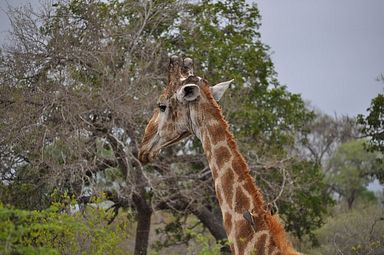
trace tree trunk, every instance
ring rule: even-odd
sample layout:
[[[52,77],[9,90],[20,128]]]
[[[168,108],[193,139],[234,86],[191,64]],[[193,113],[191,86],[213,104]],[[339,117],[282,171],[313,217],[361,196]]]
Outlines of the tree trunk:
[[[137,147],[131,148],[132,149],[131,153],[127,153],[124,149],[124,144],[119,141],[113,134],[108,134],[107,138],[111,145],[114,151],[121,171],[128,183],[128,179],[134,182],[135,187],[135,191],[132,196],[132,199],[137,212],[137,222],[138,220],[136,231],[134,255],[146,255],[148,247],[152,210],[146,199],[146,193],[145,188],[147,185],[147,180],[143,174],[141,166],[137,159]],[[137,144],[135,140],[133,140],[133,144]]]
[[[357,193],[356,190],[352,190],[350,195],[347,197],[347,201],[348,209],[351,210],[356,197],[355,193],[356,194]]]
[[[151,220],[152,210],[150,206],[147,203],[144,197],[137,194],[136,193],[133,197],[133,201],[134,201],[137,212],[137,226],[136,231],[135,244],[134,255],[146,255],[147,253],[148,246]]]
[[[221,250],[221,254],[231,254],[231,251],[229,246],[226,242],[227,240],[227,236],[223,226],[222,221],[217,218],[214,214],[205,207],[201,207],[193,211],[193,214],[207,227],[210,232],[218,242],[222,244]]]

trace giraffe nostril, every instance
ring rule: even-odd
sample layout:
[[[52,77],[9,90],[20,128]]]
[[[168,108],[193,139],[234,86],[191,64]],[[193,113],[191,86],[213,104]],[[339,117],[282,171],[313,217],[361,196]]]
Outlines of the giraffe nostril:
[[[156,159],[160,151],[156,151],[150,150],[152,151],[140,151],[138,157],[140,162],[144,165]]]
[[[158,156],[160,151],[154,151],[150,153],[149,152],[148,158],[149,163],[150,161],[154,161],[157,157]]]
[[[148,152],[140,151],[139,154],[139,160],[142,164],[143,165],[147,164],[149,161],[149,154]]]

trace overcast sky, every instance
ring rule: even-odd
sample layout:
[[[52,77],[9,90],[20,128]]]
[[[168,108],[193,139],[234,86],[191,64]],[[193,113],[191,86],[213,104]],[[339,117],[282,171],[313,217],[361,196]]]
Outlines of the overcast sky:
[[[293,92],[301,93],[304,99],[311,101],[313,105],[328,113],[355,115],[359,113],[365,113],[371,99],[380,92],[383,92],[384,83],[375,81],[380,74],[384,74],[384,0],[257,0],[258,6],[262,16],[262,25],[261,29],[262,41],[270,46],[273,53],[272,58],[281,83],[287,85],[289,90]]]
[[[257,0],[262,17],[262,25],[261,29],[262,41],[271,47],[272,57],[280,82],[288,87],[290,91],[302,94],[303,98],[310,101],[321,110],[330,114],[343,114],[354,115],[365,112],[372,98],[380,92],[383,92],[384,83],[375,81],[380,74],[384,74],[384,0]],[[0,18],[0,41],[4,41],[5,31],[9,30],[9,20],[2,10]],[[30,1],[35,7],[39,0],[0,0],[1,9],[6,9],[7,2],[16,6]]]

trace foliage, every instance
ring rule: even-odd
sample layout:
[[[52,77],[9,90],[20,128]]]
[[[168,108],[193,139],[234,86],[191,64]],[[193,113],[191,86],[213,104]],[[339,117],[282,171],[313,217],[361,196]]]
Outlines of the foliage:
[[[91,0],[87,1],[69,0],[45,6],[37,11],[28,6],[21,8],[11,8],[8,12],[13,26],[11,35],[12,43],[3,49],[0,64],[0,133],[1,199],[20,208],[43,209],[48,207],[53,189],[57,189],[61,194],[67,192],[74,195],[79,200],[87,200],[89,196],[105,191],[110,191],[111,187],[100,186],[100,179],[113,179],[101,182],[117,187],[109,198],[115,202],[115,213],[121,207],[132,207],[140,211],[137,215],[150,215],[151,209],[147,202],[151,199],[147,191],[151,189],[135,156],[150,104],[158,91],[158,85],[163,83],[165,75],[162,69],[168,58],[157,37],[167,29],[177,10],[175,1],[103,1]],[[139,229],[136,240],[145,240],[145,234]],[[100,142],[108,146],[108,152],[99,150],[98,146]],[[146,249],[145,243],[140,251]]]
[[[287,191],[289,199],[282,199],[279,203],[279,209],[283,216],[285,221],[285,225],[286,229],[294,234],[300,240],[307,236],[308,236],[314,245],[317,241],[313,232],[324,224],[324,216],[328,215],[328,208],[334,203],[330,197],[326,192],[327,185],[324,180],[324,175],[319,165],[315,164],[310,161],[294,161],[292,164],[292,172],[295,177],[295,181],[300,185],[300,189],[296,191]]]
[[[259,11],[255,3],[249,3],[245,0],[237,1],[210,1],[206,0],[193,4],[188,5],[185,13],[181,15],[180,20],[176,27],[177,33],[171,34],[169,41],[170,48],[175,52],[180,51],[195,60],[195,67],[213,84],[226,79],[234,79],[234,87],[222,104],[228,120],[237,138],[241,140],[242,145],[246,144],[254,150],[257,149],[259,155],[267,154],[274,155],[282,152],[282,148],[293,142],[292,131],[301,129],[301,126],[313,116],[306,109],[303,101],[299,95],[288,92],[286,88],[278,83],[272,62],[269,56],[269,47],[261,42],[258,29],[260,25],[260,16]],[[250,143],[254,141],[257,145]]]
[[[366,194],[368,183],[373,179],[370,177],[373,173],[382,171],[383,165],[376,160],[382,156],[379,154],[365,151],[364,146],[366,142],[365,140],[355,140],[340,146],[329,161],[329,168],[331,169],[327,177],[327,181],[333,191],[337,193],[343,199],[347,202],[349,208],[351,208],[355,200],[361,195]]]
[[[26,165],[17,169],[17,177],[11,182],[6,184],[2,183],[0,185],[0,202],[6,204],[10,204],[18,208],[27,209],[35,209],[40,210],[48,207],[52,201],[50,195],[56,186],[49,182],[45,179],[49,174],[53,174],[47,169],[41,168],[37,175],[36,172],[30,165]]]
[[[298,133],[297,144],[295,149],[300,156],[306,159],[311,160],[322,166],[324,171],[327,172],[327,162],[340,144],[347,142],[361,136],[355,119],[347,116],[331,116],[314,109],[315,117],[310,121],[305,124],[305,126],[308,132]]]
[[[357,117],[357,121],[361,126],[361,132],[369,137],[367,148],[370,151],[376,151],[384,153],[384,94],[380,93],[371,100],[371,106],[367,109],[368,113],[367,116],[360,114]],[[378,180],[379,178],[380,183],[384,183],[384,171],[377,171],[372,173]],[[379,80],[384,81],[384,77],[382,74]],[[383,162],[383,160],[381,157],[380,161]]]
[[[68,213],[62,210],[63,206],[60,204],[55,204],[47,209],[39,211],[27,211],[5,207],[0,204],[0,253],[3,254],[126,254],[119,246],[121,242],[127,238],[127,232],[128,222],[119,218],[119,224],[107,225],[106,220],[107,215],[103,209],[93,208],[88,208],[84,215],[79,212]]]
[[[368,145],[369,150],[374,151],[384,152],[384,95],[380,93],[371,100],[371,104],[367,111],[368,112],[367,116],[360,114],[358,116],[358,122],[362,127],[362,132],[370,138],[369,143],[369,147]],[[384,81],[384,76],[381,76],[381,81]]]
[[[357,255],[364,255],[369,254],[378,255],[383,253],[384,249],[384,225],[383,210],[379,205],[375,204],[376,205],[362,205],[352,210],[345,212],[335,212],[333,217],[328,217],[326,224],[315,232],[319,240],[319,246],[305,252],[308,254],[334,254]]]
[[[180,214],[174,213],[173,217],[170,218],[165,226],[166,227],[157,228],[156,232],[158,239],[153,245],[153,249],[158,252],[167,247],[184,244],[187,248],[187,254],[193,254],[210,255],[219,254],[224,242],[218,242],[208,234],[208,232],[203,225],[199,223],[199,220],[192,216],[188,216],[184,217]]]
[[[246,152],[247,159],[258,184],[262,189],[268,202],[276,202],[287,225],[287,229],[300,237],[310,233],[322,224],[322,220],[326,212],[325,206],[331,201],[328,195],[320,191],[325,187],[322,181],[323,175],[320,174],[320,168],[312,163],[297,159],[286,160],[287,154],[291,151],[295,141],[295,134],[307,132],[306,125],[313,117],[313,113],[307,110],[300,95],[291,93],[283,86],[279,84],[272,62],[269,56],[269,47],[261,42],[258,29],[260,25],[260,14],[256,4],[245,1],[210,1],[206,0],[187,5],[185,13],[181,13],[173,31],[166,40],[172,52],[181,52],[194,59],[196,69],[213,84],[225,79],[235,79],[234,84],[231,89],[220,103],[224,110],[226,117],[242,151]],[[308,212],[308,217],[297,220],[297,216],[304,207]],[[274,164],[281,160],[286,163],[266,170],[263,165]],[[281,188],[285,189],[282,196],[278,195]],[[284,187],[279,186],[288,178]],[[323,207],[318,206],[320,200]],[[302,196],[297,194],[307,194]]]
[[[279,84],[269,54],[269,48],[259,40],[260,15],[256,5],[244,1],[210,1],[190,2],[184,5],[172,0],[156,1],[125,1],[69,0],[46,7],[39,12],[27,8],[10,10],[13,27],[12,44],[1,50],[0,75],[0,155],[1,199],[19,208],[44,209],[50,205],[50,195],[54,189],[72,194],[78,199],[109,189],[98,181],[103,176],[103,183],[116,187],[111,198],[117,207],[132,207],[139,211],[136,215],[150,215],[152,209],[176,211],[184,215],[197,214],[201,207],[211,214],[207,224],[220,217],[210,174],[200,148],[182,145],[164,152],[165,157],[149,166],[144,174],[136,156],[141,135],[161,86],[165,83],[169,52],[183,53],[193,58],[199,74],[213,83],[227,79],[235,78],[235,86],[222,103],[227,118],[259,184],[266,195],[268,201],[276,202],[280,207],[288,228],[298,235],[308,234],[319,226],[325,211],[318,208],[320,203],[325,207],[329,200],[320,191],[323,177],[316,165],[288,157],[297,133],[306,132],[305,124],[314,116],[306,108],[300,96],[289,92],[286,87]],[[300,214],[303,207],[309,215],[299,222],[294,216]],[[223,230],[222,225],[216,224],[215,229]],[[223,235],[213,235],[220,241]]]
[[[210,238],[204,233],[199,233],[192,231],[188,231],[189,233],[195,241],[196,241],[197,245],[201,247],[199,252],[197,253],[200,255],[213,255],[220,254],[220,251],[221,245],[217,243]]]

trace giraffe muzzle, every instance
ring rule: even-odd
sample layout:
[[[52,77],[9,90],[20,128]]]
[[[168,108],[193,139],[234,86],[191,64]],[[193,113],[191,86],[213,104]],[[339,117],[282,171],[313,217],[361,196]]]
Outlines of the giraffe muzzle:
[[[184,132],[176,137],[165,142],[160,142],[160,146],[158,143],[153,145],[148,149],[149,148],[141,148],[139,152],[139,158],[140,162],[144,165],[156,159],[157,157],[160,153],[162,148],[163,148],[167,147],[176,143],[182,139],[187,137],[191,135],[192,134],[188,131]]]
[[[147,164],[155,159],[158,154],[159,153],[148,152],[150,151],[144,151],[140,150],[139,155],[139,159],[142,165],[143,165]]]

